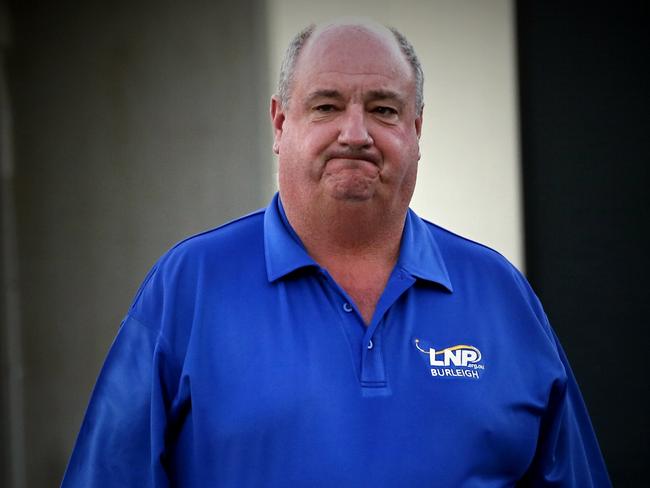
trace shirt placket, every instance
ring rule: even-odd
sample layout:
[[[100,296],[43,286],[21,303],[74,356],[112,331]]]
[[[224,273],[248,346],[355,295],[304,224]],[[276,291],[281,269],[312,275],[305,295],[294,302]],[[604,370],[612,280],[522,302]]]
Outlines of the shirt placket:
[[[383,341],[383,331],[387,325],[385,321],[386,313],[400,296],[413,285],[415,279],[400,268],[396,268],[391,275],[377,305],[374,315],[370,324],[366,327],[361,314],[345,291],[323,269],[323,274],[331,288],[335,293],[335,298],[338,302],[339,315],[343,322],[343,327],[348,337],[356,363],[359,367],[359,380],[364,396],[383,395],[390,393],[385,362],[385,349]]]

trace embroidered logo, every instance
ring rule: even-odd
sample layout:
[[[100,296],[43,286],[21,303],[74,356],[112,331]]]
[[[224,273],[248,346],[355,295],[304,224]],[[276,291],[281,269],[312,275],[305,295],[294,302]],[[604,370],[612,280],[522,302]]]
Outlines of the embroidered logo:
[[[444,349],[438,350],[431,347],[427,349],[420,346],[420,340],[416,338],[414,342],[417,350],[429,356],[429,363],[431,367],[431,375],[434,377],[455,377],[462,378],[479,379],[485,370],[484,364],[482,364],[482,355],[480,350],[474,346],[461,344],[448,347]]]

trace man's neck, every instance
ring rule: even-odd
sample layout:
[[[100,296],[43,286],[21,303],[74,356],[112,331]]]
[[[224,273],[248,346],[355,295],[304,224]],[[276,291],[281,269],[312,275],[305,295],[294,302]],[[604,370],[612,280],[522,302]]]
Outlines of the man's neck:
[[[320,264],[320,260],[359,259],[395,264],[398,253],[406,215],[406,209],[396,212],[387,211],[365,202],[333,202],[326,204],[295,205],[282,199],[283,208],[292,227],[300,238],[310,255]]]
[[[283,202],[286,215],[290,223],[302,241],[311,257],[321,266],[326,269],[333,278],[352,298],[361,312],[366,323],[370,323],[380,296],[397,261],[405,217],[406,210],[395,215],[362,202],[334,202],[330,205],[313,206],[300,209],[288,202]]]

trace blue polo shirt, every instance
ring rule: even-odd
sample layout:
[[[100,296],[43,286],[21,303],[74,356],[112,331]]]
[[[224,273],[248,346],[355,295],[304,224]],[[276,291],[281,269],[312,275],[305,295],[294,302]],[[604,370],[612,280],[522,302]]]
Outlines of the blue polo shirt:
[[[611,486],[582,398],[565,357],[539,303],[523,276],[498,253],[437,227],[408,212],[398,260],[368,327],[347,293],[308,254],[285,217],[277,195],[266,209],[180,243],[159,260],[141,287],[113,343],[94,390],[62,485],[66,487],[165,487],[405,487]]]

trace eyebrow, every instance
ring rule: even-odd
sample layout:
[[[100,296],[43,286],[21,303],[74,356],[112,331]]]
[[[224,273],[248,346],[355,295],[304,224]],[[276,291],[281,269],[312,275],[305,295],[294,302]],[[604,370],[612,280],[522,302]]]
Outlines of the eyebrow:
[[[383,90],[372,90],[368,92],[365,98],[365,102],[381,100],[391,100],[400,105],[400,106],[404,106],[405,102],[404,98],[396,92],[389,90]],[[308,95],[305,101],[305,105],[309,106],[316,100],[322,98],[335,99],[340,100],[344,98],[340,91],[333,89],[317,89]]]
[[[317,89],[308,95],[305,101],[305,105],[309,106],[312,103],[316,100],[321,98],[338,99],[338,100],[343,99],[343,95],[338,90],[328,89]]]
[[[373,90],[368,93],[365,101],[389,100],[393,101],[401,106],[405,106],[405,99],[400,95],[396,92],[389,90]]]

